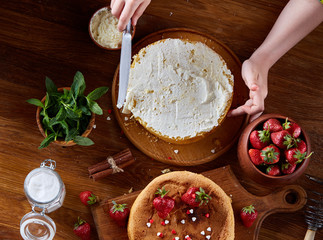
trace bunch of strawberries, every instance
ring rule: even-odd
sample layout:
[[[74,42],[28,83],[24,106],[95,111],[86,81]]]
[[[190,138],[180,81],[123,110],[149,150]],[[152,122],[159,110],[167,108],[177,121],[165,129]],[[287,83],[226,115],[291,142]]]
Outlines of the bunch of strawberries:
[[[288,117],[283,124],[278,119],[272,118],[266,121],[262,126],[262,129],[252,131],[249,138],[251,147],[248,152],[251,160],[256,167],[260,170],[271,176],[276,176],[290,174],[294,172],[299,164],[309,157],[312,153],[307,156],[307,146],[301,135],[302,130],[297,123],[288,121]]]

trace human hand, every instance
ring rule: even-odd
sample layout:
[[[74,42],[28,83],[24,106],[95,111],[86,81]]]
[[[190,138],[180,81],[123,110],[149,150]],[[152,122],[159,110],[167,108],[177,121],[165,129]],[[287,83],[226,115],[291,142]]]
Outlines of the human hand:
[[[246,85],[250,90],[249,94],[249,98],[244,105],[238,107],[238,108],[231,110],[228,114],[229,117],[240,116],[238,115],[247,114],[251,115],[250,122],[251,122],[260,116],[264,110],[264,101],[268,93],[267,83],[268,69],[261,61],[255,61],[254,59],[250,58],[243,63],[242,68],[242,77],[244,80]]]
[[[110,6],[112,14],[119,19],[118,28],[120,32],[124,30],[125,29],[128,22],[129,22],[130,18],[132,19],[132,25],[134,26],[136,25],[139,18],[143,13],[149,4],[151,0],[111,0]]]

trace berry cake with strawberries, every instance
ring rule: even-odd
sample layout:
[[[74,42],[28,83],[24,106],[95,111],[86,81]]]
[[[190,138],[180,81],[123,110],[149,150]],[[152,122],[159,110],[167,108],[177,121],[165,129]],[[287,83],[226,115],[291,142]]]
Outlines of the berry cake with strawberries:
[[[234,216],[231,204],[231,200],[221,188],[211,180],[201,175],[185,171],[177,171],[162,175],[154,179],[138,196],[131,208],[128,225],[128,236],[130,240],[158,239],[161,238],[173,240],[208,239],[234,239]]]

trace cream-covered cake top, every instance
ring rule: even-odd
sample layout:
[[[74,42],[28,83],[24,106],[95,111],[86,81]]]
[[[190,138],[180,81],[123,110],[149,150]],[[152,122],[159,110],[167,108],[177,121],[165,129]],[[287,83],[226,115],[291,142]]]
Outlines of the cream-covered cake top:
[[[228,110],[228,105],[230,106],[233,93],[233,76],[221,56],[204,44],[200,42],[191,42],[179,39],[166,39],[154,43],[144,48],[134,57],[130,72],[126,101],[123,111],[125,113],[131,112],[134,116],[141,124],[163,136],[175,139],[191,138],[196,136],[201,133],[208,132],[218,125],[218,122]]]

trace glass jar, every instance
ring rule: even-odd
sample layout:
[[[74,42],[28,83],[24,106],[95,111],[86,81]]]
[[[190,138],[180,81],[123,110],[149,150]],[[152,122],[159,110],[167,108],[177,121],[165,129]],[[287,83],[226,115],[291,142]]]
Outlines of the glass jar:
[[[65,186],[59,175],[55,170],[56,166],[56,161],[47,158],[45,161],[41,163],[40,167],[33,170],[26,176],[24,183],[24,192],[32,208],[32,211],[26,214],[22,219],[20,223],[20,232],[23,239],[34,240],[42,240],[53,239],[56,232],[56,226],[53,220],[45,214],[54,211],[62,206],[66,193]]]

